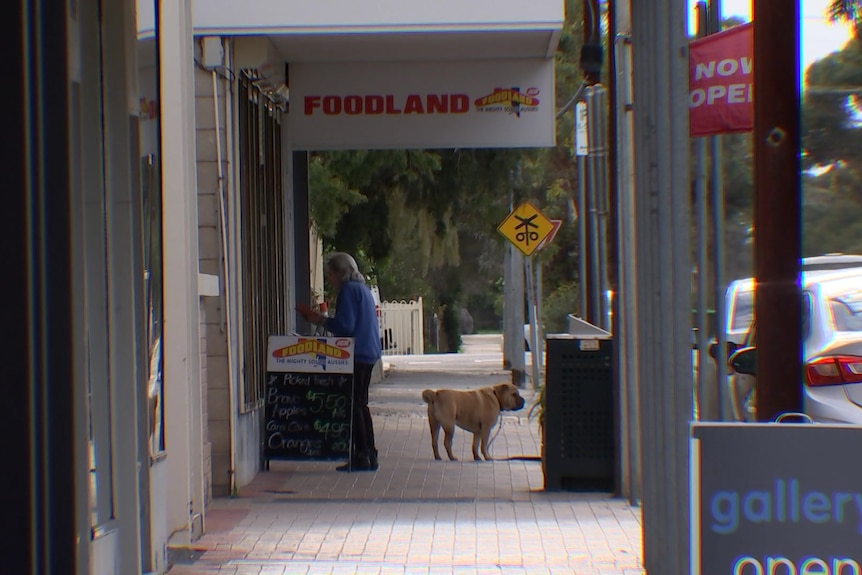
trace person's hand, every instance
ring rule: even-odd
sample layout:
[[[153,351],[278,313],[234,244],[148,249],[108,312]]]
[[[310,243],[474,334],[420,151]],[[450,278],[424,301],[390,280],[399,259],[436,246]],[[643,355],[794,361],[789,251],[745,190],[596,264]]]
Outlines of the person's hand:
[[[313,310],[308,306],[304,304],[297,304],[296,309],[302,316],[305,320],[313,324],[318,325],[322,325],[325,321],[326,318],[322,315],[318,313]]]

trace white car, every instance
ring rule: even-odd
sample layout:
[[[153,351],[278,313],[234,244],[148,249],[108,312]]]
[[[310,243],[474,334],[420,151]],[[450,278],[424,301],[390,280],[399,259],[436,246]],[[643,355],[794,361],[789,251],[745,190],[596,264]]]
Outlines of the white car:
[[[732,344],[741,345],[754,319],[754,301],[755,283],[754,278],[745,278],[732,281],[729,285],[725,293],[726,327],[727,341]],[[839,271],[850,269],[857,269],[862,271],[862,255],[834,254],[803,258],[801,265],[801,271],[804,278],[825,277]]]
[[[804,410],[814,421],[824,423],[848,423],[862,425],[862,268],[826,274],[807,274],[803,282],[803,316]],[[752,420],[756,412],[756,402],[752,393],[756,380],[756,323],[747,334],[745,346],[730,357],[729,366],[734,373],[729,379],[732,393],[735,397],[735,410],[743,415],[743,420]]]

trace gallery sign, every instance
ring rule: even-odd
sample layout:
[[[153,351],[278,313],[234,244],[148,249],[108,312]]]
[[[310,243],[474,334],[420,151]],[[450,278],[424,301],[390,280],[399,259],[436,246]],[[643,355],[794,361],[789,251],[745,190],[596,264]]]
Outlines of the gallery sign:
[[[704,575],[862,575],[862,460],[858,453],[862,438],[862,427],[846,425],[794,424],[723,424],[695,423],[693,427],[692,458],[692,573]]]
[[[749,131],[754,127],[753,44],[753,23],[747,23],[716,34],[693,40],[689,47],[689,91],[690,137]]]
[[[392,149],[546,147],[555,145],[554,67],[552,59],[516,59],[491,61],[296,63],[289,67],[290,107],[288,122],[291,145],[297,150],[366,149]]]

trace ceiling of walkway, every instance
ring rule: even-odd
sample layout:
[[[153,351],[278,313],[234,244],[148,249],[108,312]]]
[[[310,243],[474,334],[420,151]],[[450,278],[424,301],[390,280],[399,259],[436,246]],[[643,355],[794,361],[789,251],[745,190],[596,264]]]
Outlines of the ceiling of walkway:
[[[427,61],[500,59],[521,58],[547,58],[553,56],[559,40],[559,29],[534,29],[530,30],[449,31],[445,32],[410,31],[330,34],[310,34],[294,33],[268,36],[286,62],[377,61]]]

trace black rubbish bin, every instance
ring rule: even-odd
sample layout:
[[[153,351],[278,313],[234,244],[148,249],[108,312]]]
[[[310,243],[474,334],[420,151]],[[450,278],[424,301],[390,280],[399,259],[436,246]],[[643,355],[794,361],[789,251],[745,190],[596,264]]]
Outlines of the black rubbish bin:
[[[613,389],[613,340],[609,338],[583,338],[568,334],[550,335],[546,338],[547,361],[542,456],[546,491],[592,491],[613,492],[615,487],[615,395]]]

